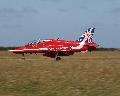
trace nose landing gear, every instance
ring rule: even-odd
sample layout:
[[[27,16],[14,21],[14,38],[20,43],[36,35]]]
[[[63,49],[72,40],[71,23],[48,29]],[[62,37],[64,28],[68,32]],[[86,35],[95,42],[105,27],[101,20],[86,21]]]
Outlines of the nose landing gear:
[[[57,61],[61,60],[61,57],[58,56],[58,51],[55,55],[55,60]]]

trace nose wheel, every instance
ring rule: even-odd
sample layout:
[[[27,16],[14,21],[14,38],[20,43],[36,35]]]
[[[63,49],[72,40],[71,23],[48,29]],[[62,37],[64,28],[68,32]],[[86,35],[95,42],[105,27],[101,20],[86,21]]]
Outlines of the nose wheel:
[[[61,57],[56,57],[55,60],[57,61],[61,60]]]
[[[22,57],[22,59],[25,60],[25,54],[23,52]]]

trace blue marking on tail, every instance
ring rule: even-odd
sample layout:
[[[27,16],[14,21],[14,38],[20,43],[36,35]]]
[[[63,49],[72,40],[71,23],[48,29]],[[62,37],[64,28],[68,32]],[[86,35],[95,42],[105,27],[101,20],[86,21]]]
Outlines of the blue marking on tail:
[[[81,34],[83,35],[77,40],[75,41],[78,42],[85,42],[92,43],[93,41],[94,29],[96,28],[89,28],[88,30],[83,33],[85,34]]]

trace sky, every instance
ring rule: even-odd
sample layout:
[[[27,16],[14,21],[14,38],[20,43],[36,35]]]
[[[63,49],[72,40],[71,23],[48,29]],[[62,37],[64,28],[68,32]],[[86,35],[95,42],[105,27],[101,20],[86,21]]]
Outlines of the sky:
[[[96,27],[95,31],[94,42],[97,42],[102,47],[109,47],[120,48],[120,38],[119,40],[120,34],[120,0],[0,0],[0,46],[20,46],[25,44],[29,42],[30,41],[37,39],[45,39],[52,38],[56,39],[59,37],[60,39],[71,40],[75,40],[79,38],[83,33],[85,31],[90,27]]]

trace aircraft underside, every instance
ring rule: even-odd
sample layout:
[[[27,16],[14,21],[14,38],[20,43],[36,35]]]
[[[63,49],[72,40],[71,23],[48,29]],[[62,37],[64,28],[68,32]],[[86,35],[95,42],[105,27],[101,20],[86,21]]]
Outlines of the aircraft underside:
[[[47,52],[44,54],[43,55],[43,56],[52,57],[50,58],[55,58],[57,56],[55,55],[60,56],[69,56],[74,54],[74,52],[68,52],[70,51],[66,52]]]

